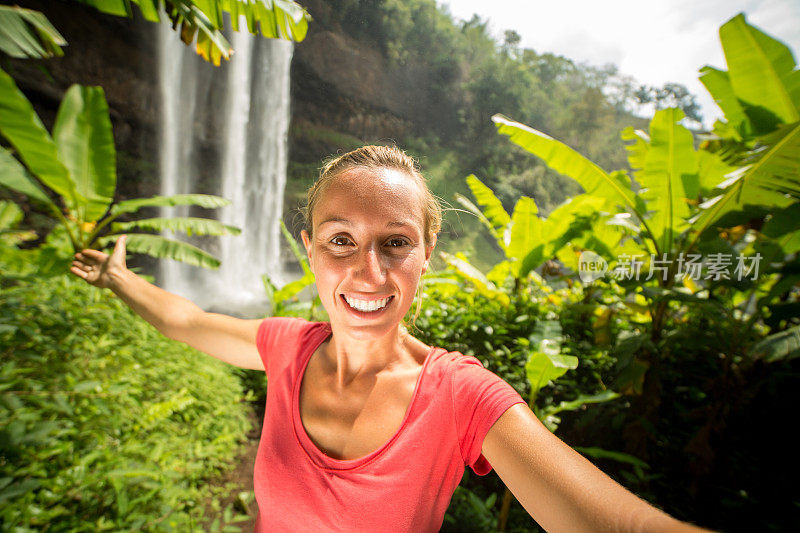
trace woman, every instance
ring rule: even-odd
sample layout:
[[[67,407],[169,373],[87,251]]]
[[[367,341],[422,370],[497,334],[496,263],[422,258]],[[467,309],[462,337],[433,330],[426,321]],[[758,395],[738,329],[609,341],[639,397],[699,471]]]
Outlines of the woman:
[[[547,430],[512,387],[486,369],[474,358],[426,345],[409,334],[403,324],[435,246],[442,212],[411,158],[395,147],[366,146],[328,162],[309,194],[303,240],[322,303],[330,316],[330,323],[313,323],[293,318],[244,320],[204,311],[191,302],[146,282],[125,267],[125,236],[119,238],[111,255],[89,249],[76,254],[71,271],[97,287],[109,288],[162,333],[236,366],[266,371],[269,382],[265,420],[255,466],[255,492],[259,507],[257,531],[437,531],[466,466],[483,476],[493,468],[537,523],[552,531],[697,531],[653,508],[610,479]]]

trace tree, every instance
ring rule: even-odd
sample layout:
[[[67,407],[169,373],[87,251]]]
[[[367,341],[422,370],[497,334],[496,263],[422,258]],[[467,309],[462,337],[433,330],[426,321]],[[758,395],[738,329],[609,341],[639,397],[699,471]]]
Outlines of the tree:
[[[678,108],[682,110],[688,118],[699,124],[703,121],[700,112],[700,107],[696,100],[696,96],[690,93],[686,87],[680,84],[674,83],[668,83],[660,87],[642,85],[634,92],[634,96],[638,104],[653,104],[657,110],[669,108]]]

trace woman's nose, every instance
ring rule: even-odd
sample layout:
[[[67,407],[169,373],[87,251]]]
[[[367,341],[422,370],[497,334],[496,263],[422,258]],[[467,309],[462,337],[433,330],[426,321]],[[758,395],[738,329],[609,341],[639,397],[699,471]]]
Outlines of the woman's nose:
[[[385,281],[385,270],[383,266],[379,252],[373,248],[367,248],[360,253],[359,261],[357,268],[359,274],[359,278],[371,285],[382,285]]]

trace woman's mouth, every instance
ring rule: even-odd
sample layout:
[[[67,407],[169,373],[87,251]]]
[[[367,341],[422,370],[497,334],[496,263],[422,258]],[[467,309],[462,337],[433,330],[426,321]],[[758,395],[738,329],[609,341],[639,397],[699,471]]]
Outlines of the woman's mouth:
[[[342,298],[351,309],[364,313],[373,313],[384,309],[394,297],[393,295],[385,298],[372,300],[364,300],[348,296],[341,294]]]

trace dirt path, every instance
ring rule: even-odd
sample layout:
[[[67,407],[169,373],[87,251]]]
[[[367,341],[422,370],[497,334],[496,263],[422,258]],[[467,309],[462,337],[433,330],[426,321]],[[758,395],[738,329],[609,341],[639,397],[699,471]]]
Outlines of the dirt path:
[[[247,435],[247,440],[242,447],[239,454],[235,459],[237,467],[218,480],[222,486],[228,485],[233,487],[228,496],[220,500],[221,510],[232,506],[237,515],[243,514],[242,504],[238,499],[241,492],[248,493],[247,513],[249,520],[226,525],[234,525],[241,528],[242,533],[253,533],[255,528],[255,522],[258,508],[253,495],[253,477],[254,465],[260,437],[261,422],[254,412],[251,416],[252,429]],[[212,518],[208,522],[213,521],[214,517],[209,509],[207,515]]]

